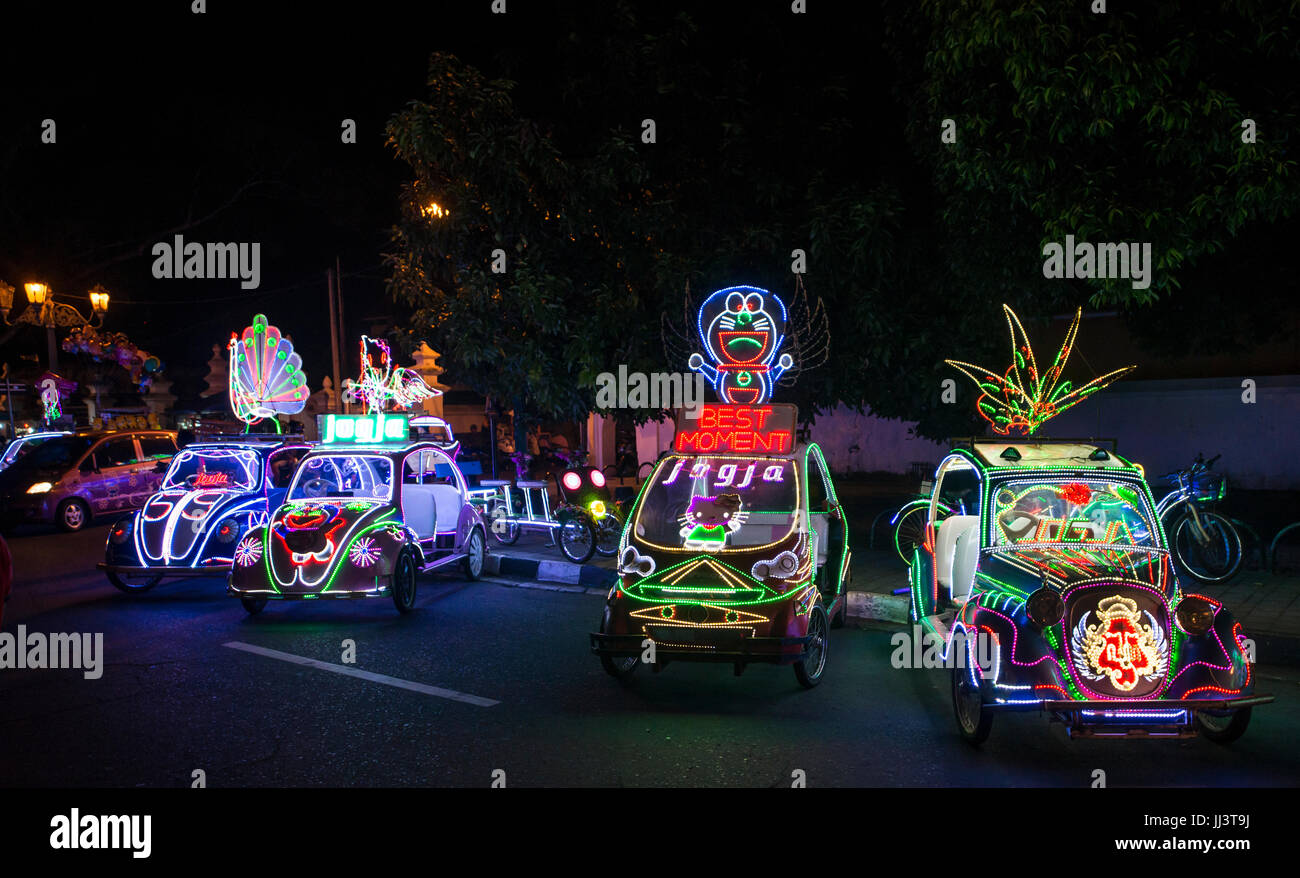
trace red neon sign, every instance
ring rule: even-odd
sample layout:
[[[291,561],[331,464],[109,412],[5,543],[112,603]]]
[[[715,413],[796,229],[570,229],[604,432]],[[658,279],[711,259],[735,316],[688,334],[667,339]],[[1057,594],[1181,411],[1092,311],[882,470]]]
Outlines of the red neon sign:
[[[215,472],[211,473],[200,473],[196,475],[195,487],[212,487],[226,485],[229,481],[229,474],[221,472]]]
[[[795,440],[796,407],[789,405],[772,404],[762,405],[703,404],[697,418],[684,418],[674,440],[674,450],[681,453],[696,454],[738,453],[749,454],[787,454],[793,451]]]

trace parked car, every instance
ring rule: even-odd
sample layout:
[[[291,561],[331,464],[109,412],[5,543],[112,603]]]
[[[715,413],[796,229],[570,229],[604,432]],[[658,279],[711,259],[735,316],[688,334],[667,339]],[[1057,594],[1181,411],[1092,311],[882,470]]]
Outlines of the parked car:
[[[737,674],[754,661],[791,665],[800,684],[809,689],[819,683],[825,670],[830,627],[844,622],[850,573],[847,521],[819,447],[794,441],[795,407],[719,405],[703,406],[708,418],[719,424],[783,422],[767,434],[726,427],[702,444],[716,449],[719,442],[733,442],[732,449],[706,453],[684,451],[683,434],[700,435],[693,424],[678,430],[674,453],[661,458],[630,509],[619,545],[619,580],[609,593],[598,632],[590,634],[591,648],[611,676],[625,679],[652,655],[657,670],[676,660],[732,663]]]
[[[161,484],[166,467],[177,450],[176,433],[168,431],[143,430],[114,432],[81,432],[49,439],[0,473],[0,507],[7,523],[51,523],[66,531],[80,531],[96,516],[124,512],[141,507]]]
[[[910,564],[911,616],[922,632],[942,639],[951,668],[954,711],[961,736],[976,744],[988,737],[995,714],[1002,711],[1042,711],[1066,725],[1071,736],[1205,736],[1220,743],[1234,740],[1246,730],[1253,706],[1273,700],[1254,694],[1253,649],[1242,627],[1218,599],[1183,591],[1171,562],[1169,548],[1141,467],[1102,447],[1075,442],[977,440],[950,453],[937,469],[925,531]]]
[[[54,432],[39,432],[18,436],[4,448],[4,452],[0,456],[0,471],[6,469],[21,457],[38,447],[44,442],[55,437],[70,435],[69,431],[58,431]]]
[[[267,525],[242,537],[235,547],[228,592],[240,598],[248,613],[258,613],[271,600],[391,597],[400,613],[409,612],[415,604],[417,574],[459,565],[466,577],[477,580],[483,569],[486,528],[478,508],[471,503],[465,478],[445,450],[432,442],[408,441],[407,417],[390,413],[355,416],[322,415],[322,441],[301,460],[282,506],[274,510]]]
[[[114,586],[129,593],[148,590],[167,577],[226,575],[231,567],[237,540],[267,523],[270,513],[281,505],[298,463],[310,446],[302,441],[278,436],[240,436],[216,441],[194,442],[173,457],[160,488],[140,509],[119,519],[110,531],[105,548],[105,561],[99,565]]]

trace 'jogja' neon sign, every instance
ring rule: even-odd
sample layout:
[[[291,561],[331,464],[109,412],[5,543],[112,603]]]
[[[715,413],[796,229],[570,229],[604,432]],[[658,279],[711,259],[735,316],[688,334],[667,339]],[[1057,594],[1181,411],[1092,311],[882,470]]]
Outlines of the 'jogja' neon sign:
[[[407,442],[409,438],[409,426],[407,416],[400,414],[389,414],[381,412],[363,415],[350,415],[328,414],[320,416],[322,421],[321,428],[322,444],[366,444]]]

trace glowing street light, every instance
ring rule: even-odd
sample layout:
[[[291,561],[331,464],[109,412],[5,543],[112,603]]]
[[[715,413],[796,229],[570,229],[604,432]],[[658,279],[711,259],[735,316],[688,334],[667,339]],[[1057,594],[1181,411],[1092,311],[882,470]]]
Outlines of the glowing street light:
[[[13,287],[0,280],[0,315],[9,326],[25,323],[45,327],[47,332],[50,371],[56,371],[58,365],[56,327],[96,327],[100,325],[108,308],[110,296],[107,290],[98,284],[88,292],[93,314],[89,321],[72,305],[54,301],[54,294],[46,283],[32,281],[23,284],[29,306],[17,320],[10,320],[9,313],[13,305]]]

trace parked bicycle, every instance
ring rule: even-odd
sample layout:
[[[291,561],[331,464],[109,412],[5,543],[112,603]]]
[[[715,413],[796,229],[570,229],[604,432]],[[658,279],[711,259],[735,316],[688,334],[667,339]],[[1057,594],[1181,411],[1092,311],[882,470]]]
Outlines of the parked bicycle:
[[[1213,472],[1212,467],[1221,455],[1216,455],[1207,461],[1199,453],[1191,467],[1165,475],[1162,479],[1173,484],[1175,488],[1157,502],[1156,513],[1162,523],[1175,559],[1192,577],[1206,583],[1222,583],[1236,574],[1243,561],[1243,540],[1230,519],[1215,511],[1215,505],[1226,497],[1229,482],[1224,474]]]
[[[546,531],[552,545],[558,545],[563,555],[573,563],[585,563],[597,549],[600,542],[591,515],[568,500],[563,475],[555,478],[561,503],[553,510],[550,503],[549,482],[544,479],[484,480],[479,484],[494,491],[486,499],[491,532],[499,542],[506,545],[514,544],[523,530],[529,528]],[[527,473],[527,461],[516,459],[516,472]]]

